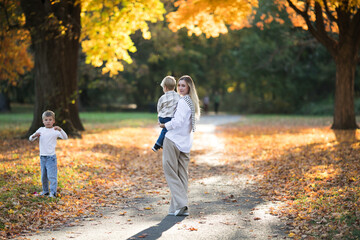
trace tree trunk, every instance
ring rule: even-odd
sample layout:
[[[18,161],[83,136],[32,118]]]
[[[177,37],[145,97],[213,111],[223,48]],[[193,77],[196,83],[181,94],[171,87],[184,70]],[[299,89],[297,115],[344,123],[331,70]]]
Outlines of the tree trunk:
[[[357,51],[348,46],[348,49],[342,49],[335,58],[336,68],[336,76],[335,97],[334,112],[332,129],[357,129],[357,128],[354,104],[354,84],[356,68],[357,60]]]
[[[28,136],[37,130],[42,124],[42,113],[48,109],[54,111],[56,115],[56,121],[55,125],[59,125],[71,136],[80,137],[78,130],[84,130],[80,120],[77,101],[77,78],[80,26],[80,4],[75,4],[76,0],[64,1],[55,4],[51,4],[48,0],[43,1],[33,0],[22,0],[21,5],[24,11],[26,18],[26,24],[31,33],[32,42],[35,58],[35,102],[33,122],[26,136]],[[68,29],[64,31],[62,27],[67,25]]]

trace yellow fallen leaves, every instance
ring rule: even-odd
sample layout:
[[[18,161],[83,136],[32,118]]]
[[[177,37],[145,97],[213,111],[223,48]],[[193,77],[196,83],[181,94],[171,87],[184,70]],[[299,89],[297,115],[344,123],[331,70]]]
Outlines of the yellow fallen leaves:
[[[62,225],[71,219],[80,217],[96,215],[96,209],[100,206],[111,206],[115,204],[119,204],[127,198],[135,198],[139,193],[138,184],[143,190],[159,191],[165,183],[161,162],[161,155],[155,154],[151,151],[150,144],[156,140],[156,134],[152,128],[122,128],[93,133],[84,133],[82,139],[71,139],[64,141],[58,141],[57,153],[58,163],[58,187],[59,197],[55,199],[38,196],[37,192],[41,192],[40,170],[38,145],[25,140],[15,139],[7,139],[2,141],[0,145],[0,200],[0,239],[9,236],[15,236],[23,231],[30,231],[34,232],[38,229],[49,227],[55,228]],[[150,210],[150,206],[144,210]]]
[[[224,127],[221,136],[226,140],[226,161],[237,169],[238,173],[246,175],[250,178],[256,180],[263,195],[270,199],[286,203],[282,209],[272,211],[273,213],[288,217],[289,223],[292,227],[289,237],[315,239],[322,238],[321,233],[327,232],[328,240],[340,236],[351,239],[360,238],[360,210],[359,206],[360,198],[360,132],[338,131],[334,132],[328,127],[316,127],[297,125],[290,128],[291,124],[276,125],[258,125],[254,124],[250,126]]]

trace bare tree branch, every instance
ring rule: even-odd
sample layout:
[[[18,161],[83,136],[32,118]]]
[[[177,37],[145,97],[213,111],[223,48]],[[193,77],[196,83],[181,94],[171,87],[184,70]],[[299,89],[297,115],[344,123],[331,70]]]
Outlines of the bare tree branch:
[[[318,31],[321,35],[327,35],[325,28],[324,20],[322,12],[322,8],[320,4],[317,2],[315,2],[315,18],[316,16],[315,24]]]
[[[302,11],[293,4],[292,0],[287,0],[291,8],[292,8],[296,11],[295,12],[302,16],[306,23],[308,27],[308,31],[323,45],[328,49],[330,53],[334,56],[336,55],[336,47],[337,43],[335,40],[328,36],[325,30],[324,21],[322,14],[322,9],[320,4],[316,2],[315,5],[316,24],[316,28],[314,27],[312,21],[311,23],[310,17],[308,13],[310,5],[309,2],[306,2],[305,9],[306,10]]]
[[[325,6],[325,10],[327,15],[330,20],[337,23],[338,19],[336,18],[335,17],[331,12],[328,5],[328,1],[327,0],[323,0],[324,6]]]
[[[358,10],[353,17],[350,26],[350,30],[353,34],[355,41],[356,46],[360,46],[360,10]]]
[[[288,3],[292,9],[294,9],[295,12],[300,15],[304,17],[304,19],[307,14],[307,12],[309,5],[308,7],[308,2],[306,8],[304,11],[302,11],[293,4],[292,0],[287,0]]]
[[[7,23],[8,29],[8,30],[19,29],[23,28],[23,26],[21,26],[21,25],[17,23],[18,24],[11,24],[10,21],[9,14],[7,10],[6,3],[6,1],[4,0],[0,3],[0,7],[4,9],[5,18]]]

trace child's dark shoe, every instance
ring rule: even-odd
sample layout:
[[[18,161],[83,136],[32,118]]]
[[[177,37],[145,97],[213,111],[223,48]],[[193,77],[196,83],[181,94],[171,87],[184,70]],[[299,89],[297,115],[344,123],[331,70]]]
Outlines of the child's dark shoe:
[[[161,146],[157,144],[155,144],[152,148],[153,151],[156,152],[161,148]]]

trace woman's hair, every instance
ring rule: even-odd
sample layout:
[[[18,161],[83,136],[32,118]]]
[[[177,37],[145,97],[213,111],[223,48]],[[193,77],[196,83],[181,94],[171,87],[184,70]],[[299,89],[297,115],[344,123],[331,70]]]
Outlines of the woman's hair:
[[[174,77],[170,76],[166,76],[162,81],[160,85],[162,86],[160,87],[164,87],[164,86],[169,90],[174,90],[176,85],[176,81]]]
[[[198,95],[196,89],[194,82],[190,76],[186,75],[185,75],[181,77],[180,78],[178,81],[184,80],[188,85],[189,87],[189,95],[194,105],[195,111],[195,116],[198,120],[200,117],[200,108]]]

